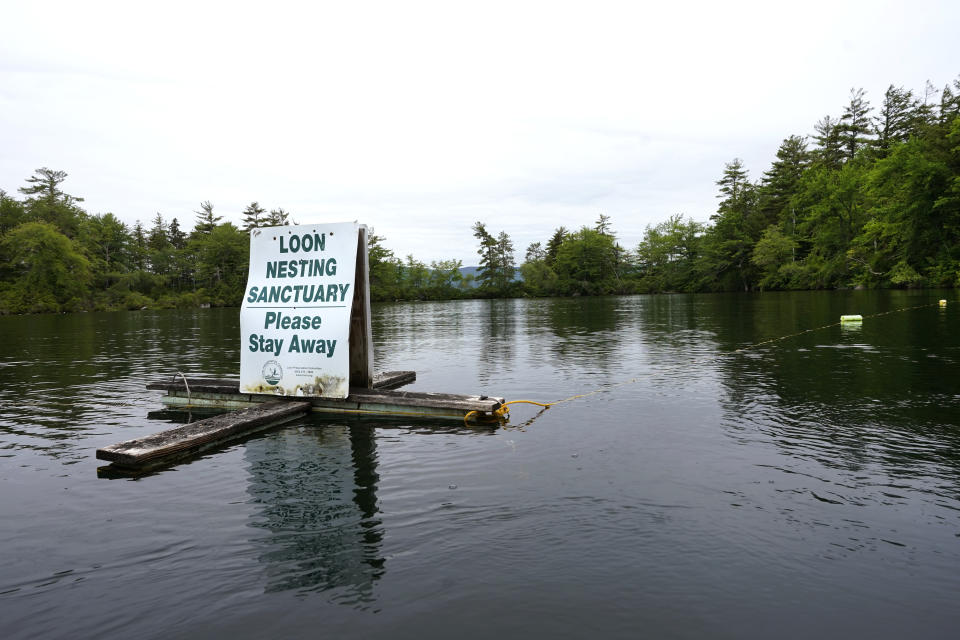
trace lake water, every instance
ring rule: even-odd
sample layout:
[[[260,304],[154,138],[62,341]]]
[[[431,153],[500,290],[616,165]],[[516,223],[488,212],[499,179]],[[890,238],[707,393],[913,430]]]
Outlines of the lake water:
[[[161,411],[160,392],[144,391],[145,380],[173,373],[237,377],[239,369],[239,310],[158,311],[0,318],[0,630],[3,638],[129,636],[148,638],[360,637],[364,638],[579,637],[668,638],[957,637],[960,620],[960,308],[955,292],[864,292],[860,291],[444,302],[374,305],[377,370],[415,369],[419,380],[408,389],[494,395],[547,402],[597,390],[603,391],[546,409],[517,404],[504,428],[467,428],[460,424],[311,416],[170,469],[137,480],[98,478],[96,448],[167,428],[189,416]],[[756,346],[759,342],[834,323],[843,315],[917,308],[866,318],[861,327],[828,327]]]

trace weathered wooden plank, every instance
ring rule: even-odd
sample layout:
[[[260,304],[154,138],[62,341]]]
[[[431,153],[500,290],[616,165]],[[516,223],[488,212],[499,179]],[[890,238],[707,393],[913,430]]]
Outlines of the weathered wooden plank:
[[[239,394],[239,381],[235,380],[192,378],[187,378],[187,383],[185,386],[183,378],[178,377],[175,379],[170,379],[153,381],[146,384],[146,388],[152,390],[181,391],[186,392],[188,388],[190,392],[232,393]]]
[[[441,419],[462,422],[468,412],[454,408],[442,407],[406,406],[401,405],[370,403],[356,405],[338,407],[313,405],[312,411],[318,413],[342,414],[383,418],[406,419]],[[472,422],[496,421],[492,415],[482,415],[478,414]]]
[[[503,402],[503,398],[491,398],[483,396],[474,396],[421,392],[377,390],[352,390],[347,400],[361,404],[374,404],[379,403],[403,406],[443,408],[456,409],[466,411],[476,411],[487,412],[497,410]]]
[[[195,454],[214,446],[305,415],[310,409],[310,403],[299,401],[270,401],[255,407],[216,416],[148,436],[112,445],[96,450],[96,458],[109,461],[118,466],[130,468],[142,468],[154,466]]]
[[[412,383],[416,381],[416,371],[390,371],[388,372],[381,372],[374,377],[373,384],[373,389],[394,389]]]
[[[373,346],[371,308],[369,284],[369,267],[367,247],[367,230],[360,227],[358,235],[357,257],[355,271],[353,300],[351,310],[349,336],[349,384],[351,388],[373,388],[374,373],[373,368]]]
[[[218,410],[234,410],[260,406],[265,403],[251,400],[249,395],[238,395],[205,393],[193,395],[188,399],[185,394],[163,396],[160,401],[167,407],[185,410],[203,409]]]
[[[239,393],[239,381],[235,379],[199,378],[187,377],[187,386],[185,387],[183,377],[177,376],[147,383],[146,388],[152,390],[163,390],[170,391],[174,390],[185,391],[188,385],[191,392],[234,393]],[[389,371],[379,373],[373,379],[373,389],[393,389],[416,381],[416,371]]]

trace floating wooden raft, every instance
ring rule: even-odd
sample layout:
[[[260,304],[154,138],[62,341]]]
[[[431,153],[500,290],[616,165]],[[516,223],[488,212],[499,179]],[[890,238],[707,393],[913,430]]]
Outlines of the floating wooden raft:
[[[374,388],[352,388],[347,399],[337,399],[310,397],[287,397],[288,402],[294,400],[308,402],[313,412],[450,419],[462,421],[468,413],[475,411],[474,419],[496,420],[495,411],[501,407],[505,399],[494,397],[403,391],[393,389],[416,380],[416,373],[411,371],[385,372],[374,377]],[[147,389],[168,391],[162,402],[167,406],[181,408],[243,409],[276,400],[278,396],[259,394],[240,393],[238,380],[192,378],[172,377],[165,381],[152,382],[146,385]]]
[[[183,459],[241,437],[306,415],[310,410],[310,403],[302,401],[273,401],[246,409],[216,416],[141,438],[130,440],[96,450],[96,458],[111,462],[115,468],[145,471]]]

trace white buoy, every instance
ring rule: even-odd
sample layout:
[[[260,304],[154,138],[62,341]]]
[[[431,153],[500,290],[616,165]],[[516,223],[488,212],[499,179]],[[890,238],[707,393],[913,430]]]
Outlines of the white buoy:
[[[839,318],[841,323],[862,323],[862,315],[843,315]]]

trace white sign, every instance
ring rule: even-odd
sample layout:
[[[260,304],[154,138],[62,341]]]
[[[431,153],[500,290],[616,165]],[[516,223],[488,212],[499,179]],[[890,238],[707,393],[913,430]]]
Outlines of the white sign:
[[[251,232],[249,275],[241,312],[241,364],[240,391],[244,393],[345,398],[349,395],[350,363],[350,317],[354,294],[359,225],[355,223],[328,224],[254,228]]]

